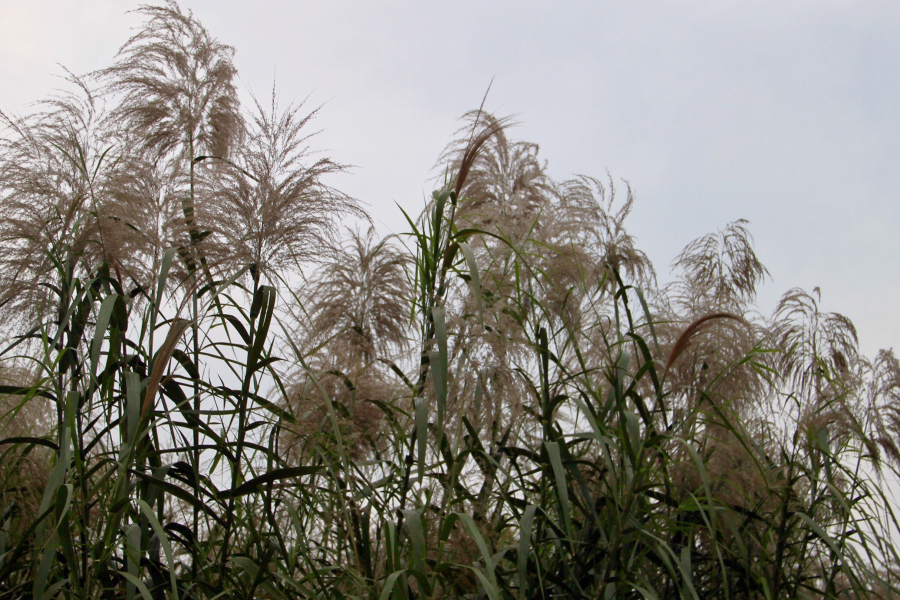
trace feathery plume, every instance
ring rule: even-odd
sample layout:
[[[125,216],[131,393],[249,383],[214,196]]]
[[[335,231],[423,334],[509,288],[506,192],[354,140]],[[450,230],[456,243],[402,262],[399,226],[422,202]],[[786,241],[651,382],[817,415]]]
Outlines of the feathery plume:
[[[256,112],[251,116],[244,142],[231,161],[216,161],[204,174],[202,201],[198,209],[199,220],[214,231],[230,260],[245,264],[253,264],[272,281],[299,267],[303,262],[320,260],[337,236],[337,219],[348,216],[364,220],[368,218],[356,200],[325,184],[323,180],[326,175],[343,172],[346,167],[328,158],[314,159],[307,143],[313,134],[304,130],[319,110],[301,115],[302,104],[279,111],[274,87],[268,111],[255,100]]]

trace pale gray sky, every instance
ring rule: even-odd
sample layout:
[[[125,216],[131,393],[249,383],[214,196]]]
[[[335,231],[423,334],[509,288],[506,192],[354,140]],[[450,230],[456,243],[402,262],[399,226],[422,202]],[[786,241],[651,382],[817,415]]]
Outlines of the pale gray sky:
[[[766,313],[789,287],[822,288],[822,308],[845,313],[856,323],[865,352],[900,345],[900,168],[900,3],[876,1],[708,2],[323,2],[184,0],[181,7],[191,9],[218,40],[234,46],[243,86],[265,98],[275,78],[283,103],[308,97],[308,107],[325,104],[316,125],[323,130],[314,143],[337,160],[359,167],[332,183],[367,203],[382,232],[403,230],[403,220],[394,202],[415,213],[421,206],[437,156],[458,126],[457,117],[478,105],[491,78],[496,77],[486,107],[498,114],[516,114],[522,123],[510,136],[539,143],[552,175],[561,179],[577,173],[629,180],[638,198],[629,226],[665,280],[669,263],[687,242],[739,218],[749,218],[759,254],[773,276],[758,301]],[[141,18],[124,13],[137,1],[0,0],[0,109],[19,114],[58,85],[59,63],[78,73],[106,66]]]

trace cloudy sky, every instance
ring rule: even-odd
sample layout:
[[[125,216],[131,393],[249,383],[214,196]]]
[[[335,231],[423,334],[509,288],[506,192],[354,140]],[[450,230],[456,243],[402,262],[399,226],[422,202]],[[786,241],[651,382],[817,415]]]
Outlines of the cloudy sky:
[[[759,296],[760,309],[768,313],[782,293],[794,286],[822,289],[822,309],[847,314],[856,323],[865,352],[900,345],[900,78],[900,4],[885,1],[699,2],[454,2],[282,1],[182,0],[216,37],[234,47],[243,89],[265,98],[275,81],[283,103],[305,100],[309,109],[322,105],[314,146],[355,169],[331,183],[366,202],[381,232],[402,231],[403,220],[395,204],[416,212],[430,189],[434,163],[465,111],[477,107],[490,81],[495,79],[485,107],[500,115],[515,114],[520,124],[510,136],[538,143],[555,179],[582,173],[629,181],[638,197],[629,228],[666,280],[670,262],[687,242],[739,218],[750,219],[759,254],[773,276]],[[0,0],[0,109],[20,115],[59,85],[60,64],[78,73],[106,66],[142,18],[125,12],[137,1]]]

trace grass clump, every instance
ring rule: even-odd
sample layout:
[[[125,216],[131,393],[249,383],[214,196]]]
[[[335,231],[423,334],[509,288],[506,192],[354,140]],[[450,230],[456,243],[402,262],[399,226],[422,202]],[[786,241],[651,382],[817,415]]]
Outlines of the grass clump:
[[[630,189],[589,177],[553,182],[535,144],[508,139],[509,121],[475,110],[439,160],[444,177],[420,215],[409,215],[406,237],[379,239],[372,228],[340,235],[339,217],[365,216],[357,202],[322,182],[342,165],[308,156],[301,109],[260,108],[248,118],[237,103],[231,49],[215,40],[192,15],[173,3],[139,9],[148,19],[107,70],[71,80],[76,93],[53,99],[28,118],[3,117],[9,131],[0,144],[0,254],[5,344],[0,385],[0,597],[9,598],[616,598],[889,598],[897,591],[896,521],[887,488],[896,481],[900,364],[889,350],[870,361],[860,354],[851,321],[820,309],[818,292],[788,291],[770,318],[754,311],[755,290],[768,274],[753,250],[748,224],[741,220],[689,244],[674,262],[676,279],[665,286],[624,225],[634,201]]]

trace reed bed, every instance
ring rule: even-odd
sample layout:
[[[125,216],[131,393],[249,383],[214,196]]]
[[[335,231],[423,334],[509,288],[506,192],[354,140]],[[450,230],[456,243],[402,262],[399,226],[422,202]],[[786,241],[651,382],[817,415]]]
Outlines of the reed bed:
[[[584,599],[641,598],[893,598],[899,585],[893,496],[900,459],[900,364],[890,350],[871,360],[861,355],[851,320],[819,309],[819,291],[789,290],[770,317],[754,307],[756,289],[767,277],[743,220],[694,241],[675,259],[673,283],[659,285],[653,264],[625,227],[634,200],[628,186],[583,176],[557,183],[548,176],[537,145],[508,138],[511,121],[473,110],[439,159],[437,188],[400,237],[378,238],[357,201],[322,182],[345,166],[308,154],[304,107],[255,102],[248,113],[237,100],[232,49],[215,40],[190,13],[171,3],[140,8],[147,21],[106,70],[70,78],[71,89],[21,119],[2,115],[8,130],[0,142],[0,305],[6,342],[0,358],[0,598],[397,598]],[[342,231],[345,217],[363,224]]]

